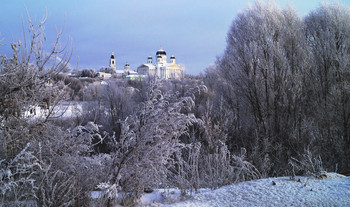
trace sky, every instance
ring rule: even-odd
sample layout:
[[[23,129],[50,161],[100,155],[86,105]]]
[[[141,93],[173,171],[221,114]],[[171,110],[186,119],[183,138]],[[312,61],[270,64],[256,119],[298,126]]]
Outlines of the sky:
[[[19,40],[23,35],[23,28],[28,26],[26,7],[32,20],[37,23],[47,14],[47,20],[45,26],[45,32],[47,39],[45,48],[49,48],[56,38],[57,30],[63,29],[61,43],[71,45],[72,54],[70,65],[74,68],[82,69],[93,68],[98,71],[102,67],[108,66],[111,52],[114,51],[118,69],[123,69],[126,62],[130,64],[131,69],[136,70],[138,66],[146,62],[149,55],[155,60],[156,51],[161,47],[167,52],[168,58],[173,54],[176,58],[176,62],[184,66],[189,74],[196,75],[204,71],[207,67],[215,62],[218,56],[222,55],[226,46],[226,35],[232,22],[239,12],[244,11],[253,0],[139,0],[44,0],[0,0],[0,50],[0,54],[12,56],[10,44],[13,40]],[[302,17],[319,6],[322,0],[275,0],[282,9],[289,4],[296,8]],[[337,0],[337,1],[350,7],[350,0]]]

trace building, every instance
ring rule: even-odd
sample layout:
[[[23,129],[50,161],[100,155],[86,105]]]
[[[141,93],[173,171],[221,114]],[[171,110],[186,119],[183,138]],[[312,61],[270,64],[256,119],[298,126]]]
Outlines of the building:
[[[97,77],[98,77],[102,79],[108,79],[112,77],[112,74],[104,72],[99,72],[97,73]]]
[[[147,59],[147,63],[140,65],[137,69],[138,74],[140,75],[144,75],[155,76],[162,79],[180,79],[184,77],[184,74],[185,70],[183,66],[176,64],[176,61],[174,56],[170,56],[170,62],[167,62],[167,55],[165,51],[161,48],[156,52],[156,63],[154,64],[151,56],[150,55]]]
[[[110,68],[112,68],[116,70],[116,63],[114,55],[114,52],[112,52],[110,59]]]
[[[121,78],[119,79],[125,78],[130,75],[129,79],[137,79],[137,75],[138,75],[136,71],[130,69],[130,66],[128,62],[124,65],[124,69],[122,70],[117,70],[116,64],[116,60],[114,54],[114,52],[112,52],[109,62],[109,67],[102,67],[98,73],[98,77],[99,77],[102,79],[108,79],[112,77],[117,78]],[[131,77],[133,78],[130,78]]]

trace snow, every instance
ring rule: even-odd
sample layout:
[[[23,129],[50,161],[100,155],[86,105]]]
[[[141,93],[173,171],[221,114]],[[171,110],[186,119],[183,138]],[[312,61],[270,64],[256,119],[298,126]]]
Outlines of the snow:
[[[56,117],[69,118],[74,117],[81,116],[83,112],[83,107],[81,102],[74,102],[66,101],[68,102],[63,102],[59,104],[61,105],[55,106],[54,110],[51,115],[52,117]],[[26,111],[25,114],[25,116],[34,118],[35,119],[46,117],[46,116],[49,112],[49,110],[41,108],[42,107],[36,106],[35,107],[31,107],[33,108],[35,112],[31,113],[30,111]]]
[[[215,190],[201,189],[201,192],[192,196],[185,197],[181,197],[179,190],[172,189],[168,190],[156,190],[152,193],[143,195],[140,202],[140,206],[160,206],[183,207],[190,207],[236,206],[260,206],[258,207],[268,206],[350,206],[350,177],[346,177],[335,173],[326,173],[327,177],[322,179],[311,177],[296,177],[294,181],[288,177],[270,178],[244,182],[223,187]]]

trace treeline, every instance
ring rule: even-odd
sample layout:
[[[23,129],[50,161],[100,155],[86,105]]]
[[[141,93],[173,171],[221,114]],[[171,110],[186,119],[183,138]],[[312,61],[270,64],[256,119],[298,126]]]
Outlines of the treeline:
[[[158,188],[178,187],[183,193],[194,192],[202,187],[213,188],[237,182],[271,176],[293,176],[297,174],[308,174],[315,175],[323,170],[336,171],[348,170],[350,166],[349,136],[350,96],[349,84],[350,54],[350,9],[339,5],[322,5],[303,19],[292,8],[280,9],[276,4],[259,2],[239,14],[232,24],[227,37],[227,49],[214,65],[198,76],[188,76],[184,79],[163,81],[148,77],[143,81],[130,81],[111,79],[103,82],[92,78],[83,81],[60,74],[68,66],[69,52],[62,55],[58,42],[48,55],[36,50],[43,47],[43,22],[36,28],[29,19],[30,44],[12,43],[13,57],[1,56],[0,64],[0,205],[5,206],[112,206],[116,203],[127,205],[135,205],[143,192]],[[81,113],[69,117],[59,116],[54,108],[62,108],[61,101],[83,106]],[[92,199],[91,192],[95,190],[101,191],[103,196],[98,199]],[[39,106],[45,109],[41,117],[32,112]]]
[[[255,165],[261,170],[267,165],[267,175],[281,176],[287,168],[290,157],[297,157],[307,151],[311,152],[315,156],[321,156],[325,168],[332,171],[339,170],[348,170],[350,166],[350,136],[350,92],[349,88],[350,60],[350,8],[335,4],[324,4],[302,19],[292,7],[282,10],[275,4],[258,2],[252,7],[240,14],[232,24],[227,37],[227,45],[224,55],[219,58],[215,67],[207,70],[207,83],[214,91],[213,105],[224,105],[224,113],[231,114],[228,146],[233,150],[237,147],[244,147],[251,153],[250,157]]]

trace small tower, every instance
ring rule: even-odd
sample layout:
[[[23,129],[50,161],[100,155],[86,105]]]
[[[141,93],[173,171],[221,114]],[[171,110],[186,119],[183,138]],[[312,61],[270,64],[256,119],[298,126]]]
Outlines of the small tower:
[[[149,56],[147,62],[148,64],[152,64],[152,58],[153,57]]]
[[[171,64],[175,64],[175,57],[172,55],[170,58],[170,62]]]
[[[110,58],[110,67],[116,69],[116,63],[114,55],[114,52],[112,52],[112,54]]]
[[[124,66],[124,74],[129,75],[130,67],[130,66],[127,61],[126,64]]]

